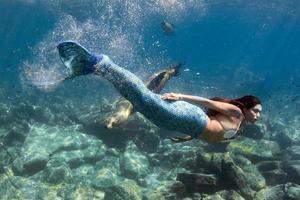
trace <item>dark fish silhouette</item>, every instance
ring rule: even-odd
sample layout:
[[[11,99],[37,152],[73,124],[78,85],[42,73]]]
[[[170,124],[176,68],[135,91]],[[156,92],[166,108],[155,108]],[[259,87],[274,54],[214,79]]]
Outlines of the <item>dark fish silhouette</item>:
[[[175,26],[171,23],[164,20],[164,21],[161,22],[161,27],[163,30],[165,35],[172,36],[176,35],[175,34]]]

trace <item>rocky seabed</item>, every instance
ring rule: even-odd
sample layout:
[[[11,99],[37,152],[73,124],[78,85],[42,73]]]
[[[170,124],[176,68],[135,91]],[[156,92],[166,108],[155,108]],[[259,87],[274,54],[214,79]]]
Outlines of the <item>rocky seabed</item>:
[[[168,139],[162,139],[163,131],[159,129],[138,115],[129,120],[127,124],[112,131],[105,130],[102,123],[107,115],[101,113],[107,112],[109,106],[96,108],[86,104],[84,108],[72,104],[41,106],[23,103],[15,106],[4,104],[0,105],[0,121],[2,125],[0,129],[1,160],[0,167],[0,199],[28,199],[63,200],[67,199],[86,200],[94,199],[105,200],[221,200],[300,200],[300,117],[296,116],[285,125],[278,119],[265,117],[263,122],[249,126],[244,131],[244,136],[234,141],[216,144],[210,144],[195,140],[183,143],[173,143]]]

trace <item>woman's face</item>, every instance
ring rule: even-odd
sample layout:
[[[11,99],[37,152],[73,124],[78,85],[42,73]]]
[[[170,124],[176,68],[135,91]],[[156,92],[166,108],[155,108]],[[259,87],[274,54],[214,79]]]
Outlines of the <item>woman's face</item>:
[[[250,122],[251,123],[255,123],[261,116],[262,108],[261,104],[258,104],[253,107],[249,109],[246,109],[245,115],[246,121]]]

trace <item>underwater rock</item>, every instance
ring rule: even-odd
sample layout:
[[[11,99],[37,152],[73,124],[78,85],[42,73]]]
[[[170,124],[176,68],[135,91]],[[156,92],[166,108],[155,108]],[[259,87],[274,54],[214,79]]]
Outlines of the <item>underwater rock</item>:
[[[251,163],[251,161],[242,156],[232,154],[228,153],[214,153],[210,154],[208,153],[204,153],[199,156],[198,165],[203,167],[204,165],[207,173],[208,171],[216,174],[220,179],[220,188],[222,187],[227,189],[230,188],[232,189],[239,188],[239,181],[241,181],[249,187],[249,191],[257,191],[265,187],[266,185],[265,179],[257,169],[255,165]]]
[[[6,169],[10,167],[12,162],[18,157],[20,150],[21,147],[20,147],[16,145],[15,147],[11,146],[13,147],[4,146],[0,146],[0,161],[1,159],[0,166],[0,173],[4,173],[6,170]]]
[[[106,152],[107,155],[118,157],[120,156],[120,152],[115,148],[108,148]]]
[[[256,166],[259,171],[269,171],[273,170],[280,169],[281,165],[281,161],[261,161],[257,163]]]
[[[49,159],[49,155],[47,154],[39,153],[34,153],[28,156],[25,156],[21,158],[19,157],[14,161],[13,165],[13,169],[16,175],[24,175],[22,176],[28,175],[30,176],[44,169],[46,166]]]
[[[49,183],[56,184],[63,182],[67,182],[71,178],[72,174],[71,170],[68,165],[67,163],[55,160],[56,159],[51,159],[53,160],[49,160],[45,169],[40,173],[36,174],[31,178],[33,178],[38,181],[40,181],[42,180]]]
[[[94,166],[96,170],[105,168],[109,169],[116,174],[119,175],[121,174],[120,164],[120,160],[119,157],[109,156],[105,156],[102,160],[98,161]]]
[[[182,167],[174,167],[176,168],[172,168],[167,170],[163,172],[161,172],[160,176],[161,180],[175,180],[178,174],[181,173],[190,173],[190,170],[188,170]]]
[[[169,158],[163,159],[165,163],[166,159],[170,162],[170,166],[182,167],[188,170],[198,169],[197,168],[197,163],[196,163],[199,152],[199,149],[195,148],[191,146],[181,146],[178,148],[171,149],[173,150],[164,155]]]
[[[240,194],[233,190],[223,190],[221,191],[215,193],[215,194],[211,195],[207,195],[204,197],[200,199],[202,200],[245,200]]]
[[[264,189],[260,191],[255,195],[254,200],[299,200],[300,198],[300,185],[295,184],[291,183],[285,183],[287,184],[278,185],[270,188]]]
[[[197,159],[197,166],[203,168],[205,168],[207,172],[208,171],[212,173],[221,174],[222,172],[222,161],[225,155],[225,153],[199,153]]]
[[[12,173],[8,173],[8,174],[0,176],[0,183],[1,187],[0,189],[1,199],[55,199],[58,197],[57,194],[58,187],[54,188],[48,185],[38,182],[31,180],[32,179],[17,176],[13,176]]]
[[[135,113],[128,122],[128,123],[119,130],[123,133],[123,130],[126,129],[129,134],[125,139],[128,140],[132,140],[137,146],[141,151],[152,152],[156,152],[158,148],[160,141],[161,140],[160,135],[165,134],[164,130],[161,130],[153,124],[138,113]]]
[[[185,188],[184,186],[181,182],[177,181],[160,181],[159,184],[154,187],[152,187],[148,189],[143,192],[143,200],[166,200],[164,199],[176,200],[179,198],[177,197],[181,195],[185,192]]]
[[[105,153],[106,148],[102,142],[94,137],[82,134],[76,130],[76,126],[64,127],[52,127],[44,125],[33,125],[27,138],[26,139],[22,148],[21,155],[15,160],[13,164],[15,172],[20,175],[32,175],[37,172],[46,168],[47,163],[49,159],[60,160],[62,164],[64,162],[69,164],[69,167],[73,168],[85,163],[95,163],[103,158]]]
[[[126,149],[124,153],[120,158],[120,166],[122,175],[125,177],[138,180],[140,178],[142,178],[146,176],[149,172],[149,162],[146,156],[141,153],[133,142],[129,141],[127,145]]]
[[[176,180],[181,182],[184,184],[185,188],[186,191],[191,193],[192,192],[198,192],[211,193],[220,189],[218,186],[219,186],[219,181],[216,175],[210,174],[190,173],[178,173]]]
[[[280,161],[262,161],[258,163],[257,162],[256,166],[258,170],[259,170],[266,180],[267,185],[275,185],[284,183],[288,181],[288,177],[287,173],[282,170],[282,162]]]
[[[75,189],[67,192],[65,192],[64,198],[60,200],[68,199],[73,200],[87,200],[91,199],[96,200],[103,200],[105,195],[105,193],[104,191],[96,190],[90,187],[86,186],[77,186]]]
[[[144,179],[145,181],[145,187],[149,188],[155,188],[160,185],[160,183],[164,181],[165,180],[175,180],[177,176],[178,173],[190,173],[190,171],[185,169],[186,168],[178,168],[180,167],[170,168],[162,167],[158,166],[160,167],[155,167],[151,168],[151,171],[153,172],[149,173]]]
[[[295,183],[300,184],[300,160],[292,160],[290,161],[286,161],[282,163],[282,169],[287,173],[290,180]]]
[[[30,129],[28,124],[29,123],[24,120],[16,119],[15,120],[6,126],[9,131],[5,138],[4,139],[4,143],[11,146],[15,146],[17,144],[23,144],[27,136]]]
[[[79,183],[82,185],[89,186],[90,188],[92,180],[94,179],[95,167],[93,164],[85,164],[71,170],[71,175],[70,179],[67,179],[65,180],[73,183]]]
[[[54,122],[59,122],[59,120],[56,120],[58,114],[55,114],[49,107],[49,105],[45,106],[34,105],[29,103],[30,102],[22,102],[15,106],[13,110],[12,109],[12,114],[14,118],[14,119],[18,119],[23,120],[27,122],[43,123],[52,124],[50,123],[55,124]],[[61,113],[65,113],[63,112],[58,112]]]
[[[95,163],[103,158],[105,154],[105,148],[103,143],[94,139],[96,140],[89,141],[89,145],[80,149],[76,149],[72,150],[58,152],[54,154],[51,158],[56,159],[64,160],[65,162],[69,164],[70,168],[75,168],[83,164],[88,163]]]
[[[203,147],[204,145],[206,145],[199,141],[193,140],[195,141],[190,141],[182,143],[173,143],[172,143],[169,139],[165,140],[160,144],[159,149],[157,153],[151,155],[151,158],[152,162],[155,158],[157,164],[159,162],[159,166],[163,166],[168,168],[172,168],[179,167],[184,168],[188,170],[199,170],[199,166],[197,162],[198,156],[204,152]]]
[[[267,132],[267,126],[265,124],[261,123],[256,123],[254,124],[250,124],[244,127],[243,132],[243,136],[255,139],[263,139]]]
[[[287,153],[290,157],[290,159],[295,160],[300,160],[300,146],[296,145],[298,146],[291,146],[286,149],[287,151]]]
[[[142,192],[140,187],[134,181],[130,180],[126,180],[116,185],[115,185],[108,187],[105,189],[105,193],[104,200],[142,200]]]
[[[9,129],[2,127],[0,127],[0,138],[1,146],[3,146],[5,142],[5,139],[9,133]]]
[[[9,105],[4,103],[0,103],[0,123],[3,125],[10,123],[12,120],[13,122],[12,106]]]
[[[246,158],[242,156],[232,156],[233,159],[235,164],[240,167],[245,175],[245,179],[246,181],[248,186],[252,189],[256,191],[258,191],[266,187],[266,183],[265,179],[254,164],[250,163],[252,162]]]
[[[114,185],[122,179],[118,176],[121,174],[120,169],[119,158],[117,157],[108,156],[96,163],[94,172],[91,178],[92,178],[92,182],[91,183],[92,187],[96,188],[97,189],[103,189],[111,186]]]
[[[96,171],[94,174],[94,177],[91,184],[93,188],[98,189],[104,189],[108,187],[112,186],[116,184],[119,178],[112,170],[105,168],[97,170]]]
[[[279,144],[284,148],[295,145],[299,145],[300,143],[300,135],[299,131],[295,130],[294,130],[291,128],[286,128],[286,127],[280,131],[277,132],[276,137],[276,141],[278,141],[278,145]]]
[[[96,124],[100,125],[101,121],[104,121],[103,110],[101,109],[105,106],[105,102],[102,102],[102,105],[100,106],[96,104],[93,105],[89,104],[80,104],[80,106],[72,104],[70,109],[72,114],[72,117],[76,122],[85,126],[93,126]]]
[[[227,148],[228,151],[233,153],[242,155],[247,158],[251,160],[251,162],[256,163],[260,161],[273,160],[277,157],[277,159],[280,154],[281,153],[279,145],[275,142],[266,140],[254,140],[249,138],[245,138],[242,140],[237,140],[230,142]]]
[[[227,180],[227,184],[232,184],[229,182],[233,182],[235,185],[235,187],[237,187],[244,198],[249,199],[253,199],[255,192],[254,188],[251,187],[251,183],[248,182],[249,180],[247,176],[250,174],[245,173],[240,167],[236,165],[232,158],[227,154],[222,161],[222,169],[223,173],[228,181]]]
[[[176,164],[176,167],[181,167],[186,169],[189,170],[196,171],[194,170],[200,171],[201,165],[199,166],[197,161],[198,161],[199,154],[202,154],[204,151],[202,145],[200,144],[196,145],[196,144],[192,142],[198,142],[196,141],[192,141],[188,144],[190,145],[184,144],[180,144],[178,149],[177,150],[175,145],[173,150],[169,155],[172,160],[173,165]]]
[[[262,175],[265,177],[267,185],[271,185],[272,186],[285,183],[288,181],[288,174],[281,169],[277,169],[273,170],[267,171],[262,172]]]
[[[213,194],[215,195],[203,195],[203,197],[198,200],[226,200],[223,198],[218,194]]]
[[[226,200],[244,200],[244,199],[240,194],[233,190],[223,190],[215,193],[218,195],[219,195]]]

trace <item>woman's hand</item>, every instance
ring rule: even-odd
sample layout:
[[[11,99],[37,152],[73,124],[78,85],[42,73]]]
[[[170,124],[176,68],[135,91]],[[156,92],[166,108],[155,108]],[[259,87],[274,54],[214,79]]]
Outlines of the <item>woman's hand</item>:
[[[166,93],[164,94],[160,97],[164,100],[172,100],[177,101],[178,100],[182,100],[182,94],[178,93]]]

